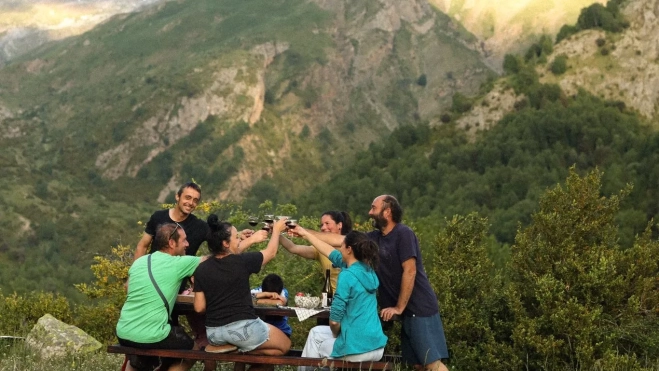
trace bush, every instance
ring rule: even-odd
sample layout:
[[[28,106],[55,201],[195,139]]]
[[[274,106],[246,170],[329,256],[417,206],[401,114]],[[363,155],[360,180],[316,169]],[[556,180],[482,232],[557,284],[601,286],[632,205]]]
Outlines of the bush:
[[[637,361],[641,359],[656,359],[659,354],[659,334],[655,330],[641,335],[640,328],[656,328],[659,305],[659,294],[650,283],[657,280],[657,263],[659,256],[659,243],[651,240],[649,230],[631,249],[624,251],[618,246],[617,228],[614,221],[621,200],[631,189],[625,189],[618,195],[607,198],[600,196],[601,174],[595,170],[581,179],[572,167],[565,187],[559,186],[547,192],[540,201],[540,210],[534,214],[532,225],[518,233],[509,268],[511,285],[507,298],[513,309],[515,321],[512,337],[518,356],[526,358],[527,368],[540,369],[550,365],[556,369],[592,369],[601,362],[631,364],[631,369],[638,368]]]
[[[417,80],[417,85],[424,87],[427,85],[427,78],[426,74],[421,74]]]
[[[620,32],[629,25],[620,12],[616,3],[610,1],[606,7],[599,3],[595,3],[582,10],[576,24],[581,30],[585,29],[600,28],[606,31],[613,32]]]
[[[520,71],[522,62],[519,60],[517,56],[509,54],[505,54],[503,64],[503,69],[506,74],[515,74],[519,72]]]
[[[452,106],[451,111],[458,113],[463,113],[467,112],[471,109],[472,105],[472,101],[468,98],[459,92],[456,92],[452,98]]]
[[[566,72],[567,68],[567,57],[564,53],[560,55],[556,56],[550,67],[551,72],[555,75],[560,75]]]
[[[42,292],[32,292],[24,296],[20,296],[15,293],[8,296],[2,296],[0,293],[0,334],[22,336],[27,334],[36,323],[39,318],[46,314],[50,314],[56,318],[67,323],[72,323],[73,317],[71,309],[67,298],[57,294]]]
[[[569,25],[563,25],[559,31],[556,37],[556,43],[558,43],[564,39],[565,39],[574,34],[576,34],[579,30],[579,28],[575,26]]]
[[[503,278],[497,271],[492,275],[495,267],[488,257],[487,248],[489,243],[487,238],[489,226],[488,220],[473,213],[466,216],[454,216],[447,225],[433,240],[426,264],[427,274],[437,295],[447,338],[451,352],[451,364],[458,369],[479,370],[505,370],[522,369],[522,361],[513,353],[511,345],[506,339],[510,336],[511,325],[508,306],[505,301]]]

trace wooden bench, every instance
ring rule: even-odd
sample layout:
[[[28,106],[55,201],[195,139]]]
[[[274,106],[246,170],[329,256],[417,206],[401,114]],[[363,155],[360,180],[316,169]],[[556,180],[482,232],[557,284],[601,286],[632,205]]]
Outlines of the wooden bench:
[[[216,353],[211,353],[199,350],[176,350],[154,349],[141,349],[126,347],[119,345],[110,345],[107,349],[108,353],[132,355],[154,356],[195,360],[213,360],[223,362],[234,362],[234,371],[245,371],[245,364],[263,364],[278,365],[301,366],[308,366],[316,368],[327,367],[331,369],[372,370],[393,370],[395,365],[400,364],[400,356],[385,355],[382,360],[374,362],[367,361],[363,362],[350,362],[338,359],[314,358],[301,357],[301,351],[297,350],[291,350],[284,356],[271,356],[246,354],[238,352],[220,354]]]

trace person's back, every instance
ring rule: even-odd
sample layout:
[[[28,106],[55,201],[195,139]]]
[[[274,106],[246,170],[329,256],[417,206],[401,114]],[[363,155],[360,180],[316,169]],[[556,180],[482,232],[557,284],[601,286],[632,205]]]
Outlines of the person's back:
[[[156,291],[148,273],[148,266],[149,255],[142,257],[135,261],[129,270],[129,275],[127,299],[122,308],[120,317],[117,327],[117,335],[122,338],[144,343],[155,342],[163,339],[169,331],[168,319],[170,314],[166,310],[163,301]],[[155,280],[168,301],[170,308],[173,308],[181,281],[193,273],[199,263],[199,258],[194,257],[172,256],[160,251],[151,254],[151,270]]]
[[[249,276],[260,271],[261,267],[274,258],[277,252],[279,235],[285,228],[285,218],[274,223],[272,236],[265,249],[258,252],[241,253],[236,228],[229,223],[220,221],[213,213],[208,219],[210,230],[208,241],[208,246],[213,256],[195,271],[194,308],[197,313],[206,312],[206,330],[211,349],[229,344],[237,346],[240,351],[256,354],[283,355],[290,349],[290,339],[279,329],[266,323],[257,317],[253,308],[249,285]]]
[[[321,325],[311,329],[302,353],[302,357],[324,357],[339,358],[350,361],[376,361],[382,358],[387,339],[382,330],[378,316],[376,294],[379,282],[374,270],[378,260],[377,245],[363,233],[353,231],[347,234],[341,246],[336,250],[299,226],[294,229],[296,233],[310,242],[336,266],[342,268],[332,303],[328,327]],[[310,370],[310,368],[300,367],[299,371]]]
[[[129,269],[128,291],[126,301],[122,307],[120,317],[116,326],[117,337],[121,345],[143,349],[194,349],[194,340],[179,327],[174,327],[168,324],[181,281],[194,272],[202,258],[184,255],[188,245],[185,232],[178,224],[163,224],[158,227],[154,241],[159,248],[157,252],[138,258]],[[161,363],[161,370],[188,370],[195,361],[182,361],[178,359],[136,356],[128,356],[127,370],[150,368]]]

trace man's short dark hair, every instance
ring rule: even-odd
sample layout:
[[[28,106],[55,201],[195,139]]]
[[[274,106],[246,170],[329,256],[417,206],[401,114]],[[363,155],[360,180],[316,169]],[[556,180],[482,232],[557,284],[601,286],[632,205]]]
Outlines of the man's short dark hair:
[[[180,197],[184,189],[189,188],[191,188],[195,190],[201,194],[201,188],[199,185],[194,182],[187,182],[180,187],[177,193],[178,196]]]
[[[169,246],[169,240],[172,239],[178,241],[180,236],[179,231],[182,227],[180,225],[173,223],[165,223],[158,226],[156,230],[156,234],[152,246],[151,251],[160,251],[164,249]]]
[[[282,278],[276,274],[269,274],[263,279],[261,287],[262,292],[274,292],[279,294],[283,291],[284,285]]]
[[[391,211],[392,218],[393,222],[397,223],[401,223],[403,213],[400,204],[397,199],[393,196],[389,195],[385,195],[383,199],[384,204],[384,208],[388,207]]]

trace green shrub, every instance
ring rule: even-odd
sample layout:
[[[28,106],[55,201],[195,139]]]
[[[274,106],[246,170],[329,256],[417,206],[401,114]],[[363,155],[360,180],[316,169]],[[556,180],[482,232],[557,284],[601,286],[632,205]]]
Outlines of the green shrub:
[[[568,38],[570,36],[577,33],[580,29],[576,26],[568,25],[563,25],[559,31],[556,37],[556,43],[558,43],[564,39]]]
[[[503,65],[503,69],[506,74],[515,74],[519,72],[521,68],[522,63],[517,56],[510,54],[506,54],[504,57]]]
[[[424,87],[427,85],[427,78],[426,74],[421,74],[417,80],[417,85]]]
[[[456,92],[452,98],[452,106],[451,108],[453,112],[459,113],[463,113],[467,112],[471,109],[472,105],[472,100],[468,98],[460,92]]]
[[[4,296],[0,294],[0,334],[22,336],[28,333],[40,317],[46,314],[50,314],[61,321],[68,323],[72,323],[73,317],[71,307],[67,299],[61,295],[57,294],[42,292],[31,292],[22,297],[15,293],[8,296]]]
[[[614,221],[621,200],[631,189],[626,189],[608,198],[600,196],[601,174],[595,170],[581,179],[573,168],[564,187],[559,185],[546,193],[540,201],[540,210],[533,215],[533,222],[529,227],[519,232],[512,248],[512,256],[509,270],[511,283],[507,301],[512,305],[515,320],[512,339],[519,357],[524,357],[528,369],[591,369],[603,362],[630,365],[631,369],[639,368],[636,360],[646,359],[655,360],[659,354],[657,331],[641,332],[642,328],[656,328],[659,293],[650,286],[657,280],[657,263],[659,255],[659,243],[651,240],[649,233],[637,241],[633,248],[625,251],[618,246],[617,228]]]
[[[473,213],[467,216],[455,216],[448,223],[446,229],[439,232],[433,241],[425,264],[428,276],[438,297],[440,309],[449,347],[451,351],[451,364],[458,369],[485,370],[509,370],[522,368],[521,360],[515,356],[508,340],[512,324],[509,317],[509,310],[505,300],[503,278],[497,271],[493,275],[494,267],[488,256],[487,249],[489,243],[487,238],[489,226],[488,220]]]
[[[557,56],[556,56],[550,67],[551,72],[555,75],[560,75],[566,72],[567,68],[567,57],[565,54],[561,54]]]

